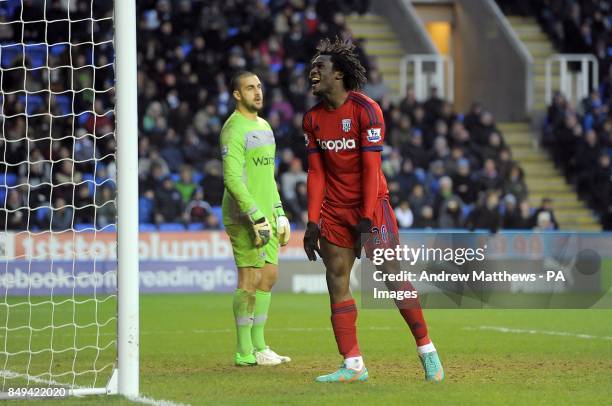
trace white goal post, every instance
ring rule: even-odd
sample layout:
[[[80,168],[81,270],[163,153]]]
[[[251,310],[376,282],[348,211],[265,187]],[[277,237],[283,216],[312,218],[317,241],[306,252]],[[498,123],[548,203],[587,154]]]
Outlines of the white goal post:
[[[115,6],[115,27],[117,118],[116,124],[117,139],[118,191],[117,199],[118,215],[118,369],[119,393],[128,396],[139,396],[139,319],[138,212],[138,120],[137,97],[136,17],[135,0],[120,1],[120,7]]]
[[[132,398],[139,397],[139,262],[138,221],[138,136],[136,18],[135,0],[114,1],[108,0],[0,0],[0,397],[14,389],[51,387],[63,388],[68,395],[119,394]]]

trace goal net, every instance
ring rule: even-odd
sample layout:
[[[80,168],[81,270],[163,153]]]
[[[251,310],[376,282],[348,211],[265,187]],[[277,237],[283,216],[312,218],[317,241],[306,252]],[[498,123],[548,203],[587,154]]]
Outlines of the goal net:
[[[113,0],[7,0],[0,2],[0,93],[1,120],[0,133],[0,293],[0,392],[19,387],[67,387],[74,393],[105,393],[117,367],[117,282],[116,183],[115,88],[115,58]]]

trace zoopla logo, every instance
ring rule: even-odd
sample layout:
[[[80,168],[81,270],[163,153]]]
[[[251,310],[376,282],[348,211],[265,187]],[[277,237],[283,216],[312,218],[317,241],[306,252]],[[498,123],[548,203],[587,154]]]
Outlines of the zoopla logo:
[[[323,150],[328,150],[332,151],[337,152],[344,150],[350,150],[356,148],[356,144],[354,139],[341,138],[343,139],[329,140],[323,140],[319,139],[317,140],[320,148]]]

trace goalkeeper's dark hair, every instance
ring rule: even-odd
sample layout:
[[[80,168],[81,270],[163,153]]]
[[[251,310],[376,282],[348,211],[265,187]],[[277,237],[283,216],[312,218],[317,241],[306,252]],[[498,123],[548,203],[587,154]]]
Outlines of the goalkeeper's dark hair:
[[[240,83],[242,78],[249,76],[256,76],[256,74],[250,71],[245,70],[241,70],[234,74],[231,79],[230,86],[231,91],[239,91],[240,89]]]
[[[329,55],[333,64],[333,69],[343,73],[343,82],[346,90],[359,90],[367,82],[366,71],[359,60],[355,50],[356,46],[350,41],[345,41],[337,36],[332,42],[328,37],[320,41],[316,49],[317,51],[313,58],[313,62],[319,55]]]

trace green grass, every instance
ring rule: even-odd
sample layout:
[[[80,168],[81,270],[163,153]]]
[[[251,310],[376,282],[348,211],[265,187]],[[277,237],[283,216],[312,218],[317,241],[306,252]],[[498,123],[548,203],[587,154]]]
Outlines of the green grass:
[[[358,325],[360,345],[371,377],[368,383],[347,385],[317,384],[312,381],[315,376],[331,371],[341,363],[329,325],[328,297],[321,295],[274,294],[266,339],[274,349],[293,358],[290,364],[274,367],[237,368],[231,365],[235,342],[230,295],[154,295],[141,297],[141,393],[149,397],[193,404],[307,404],[339,404],[348,402],[358,404],[395,404],[412,402],[442,404],[470,403],[583,404],[604,404],[612,399],[612,314],[611,310],[425,310],[430,332],[446,369],[447,379],[441,385],[424,382],[412,339],[399,314],[393,310],[360,310]],[[491,326],[586,334],[593,338],[480,330],[480,326]],[[89,397],[55,402],[55,404],[129,404],[119,397]],[[30,362],[32,370],[49,368],[48,359],[41,357]],[[26,310],[20,315],[12,307],[8,325],[17,325],[19,317],[31,317]],[[40,333],[33,336],[32,344],[42,347],[50,337]],[[96,338],[89,332],[77,335],[78,347]],[[42,310],[31,315],[33,323],[43,324],[48,317]],[[113,313],[110,304],[99,311],[99,321]],[[24,346],[23,339],[8,336],[13,349]],[[73,359],[73,355],[54,362],[58,371]],[[19,372],[19,363],[13,362],[10,369]],[[76,361],[91,362],[90,354]],[[106,362],[113,353],[99,355]],[[0,326],[7,316],[0,314]]]

